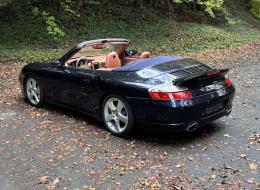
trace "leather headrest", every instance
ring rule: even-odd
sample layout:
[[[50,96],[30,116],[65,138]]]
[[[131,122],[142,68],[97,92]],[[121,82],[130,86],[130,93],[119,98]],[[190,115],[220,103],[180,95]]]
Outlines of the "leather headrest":
[[[151,57],[151,53],[147,51],[143,52],[139,57],[139,59],[146,59]]]
[[[119,67],[121,66],[121,62],[117,53],[115,52],[111,52],[106,56],[105,67],[106,68],[112,68]]]

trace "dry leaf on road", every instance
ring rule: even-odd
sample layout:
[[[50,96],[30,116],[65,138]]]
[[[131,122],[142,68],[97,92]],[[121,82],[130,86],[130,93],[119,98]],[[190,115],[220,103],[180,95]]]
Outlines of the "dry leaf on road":
[[[251,170],[257,170],[257,166],[258,167],[256,163],[250,163],[249,166]]]

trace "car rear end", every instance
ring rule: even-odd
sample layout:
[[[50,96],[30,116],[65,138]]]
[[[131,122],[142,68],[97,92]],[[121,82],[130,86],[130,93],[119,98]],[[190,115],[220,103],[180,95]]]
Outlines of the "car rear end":
[[[146,126],[151,127],[157,126],[163,129],[168,129],[193,131],[198,127],[230,114],[232,107],[232,103],[235,93],[235,89],[230,80],[226,75],[229,70],[215,70],[210,68],[205,65],[189,61],[191,64],[185,64],[182,66],[169,72],[162,68],[158,68],[162,71],[165,71],[163,75],[166,75],[173,79],[172,81],[149,88],[148,91],[150,98],[136,100],[135,98],[131,99],[135,106],[135,114],[136,120]]]

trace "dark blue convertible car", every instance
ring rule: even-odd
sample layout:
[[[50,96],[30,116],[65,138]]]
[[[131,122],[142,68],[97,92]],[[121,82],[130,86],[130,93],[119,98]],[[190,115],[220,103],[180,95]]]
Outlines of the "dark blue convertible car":
[[[209,67],[195,60],[180,57],[162,56],[153,57],[149,52],[138,53],[137,51],[127,49],[129,44],[128,40],[122,39],[101,39],[99,40],[87,41],[77,45],[62,57],[54,61],[31,63],[25,66],[22,70],[20,77],[20,81],[24,96],[32,106],[39,107],[45,102],[67,107],[87,114],[95,117],[103,121],[110,132],[116,135],[121,136],[127,135],[133,130],[134,126],[158,127],[164,129],[195,131],[198,127],[230,114],[232,107],[232,102],[234,97],[235,89],[226,75],[229,70],[217,70]]]

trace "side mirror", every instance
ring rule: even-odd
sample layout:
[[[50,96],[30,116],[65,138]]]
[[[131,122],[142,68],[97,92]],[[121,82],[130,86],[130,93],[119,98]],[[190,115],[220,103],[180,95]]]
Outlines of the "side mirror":
[[[53,61],[53,64],[58,67],[61,67],[62,66],[62,62],[60,60],[57,60]]]

